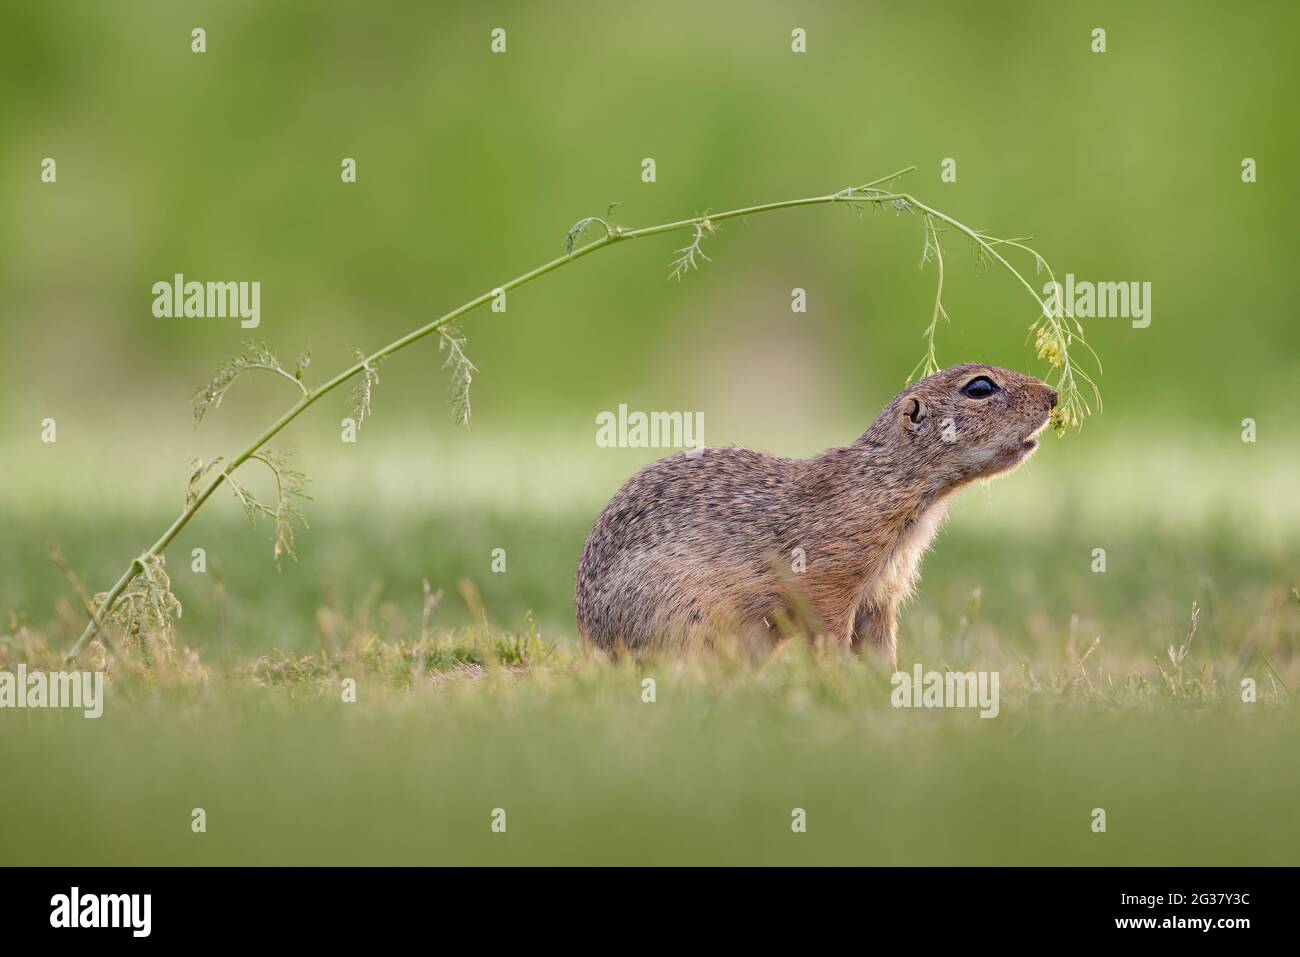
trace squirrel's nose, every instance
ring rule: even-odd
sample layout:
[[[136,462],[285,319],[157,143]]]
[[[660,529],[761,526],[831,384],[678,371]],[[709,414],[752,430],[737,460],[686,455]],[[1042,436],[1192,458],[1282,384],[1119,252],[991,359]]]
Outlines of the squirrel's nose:
[[[1053,409],[1056,407],[1058,400],[1058,394],[1056,391],[1049,388],[1048,390],[1049,404],[1049,408]]]

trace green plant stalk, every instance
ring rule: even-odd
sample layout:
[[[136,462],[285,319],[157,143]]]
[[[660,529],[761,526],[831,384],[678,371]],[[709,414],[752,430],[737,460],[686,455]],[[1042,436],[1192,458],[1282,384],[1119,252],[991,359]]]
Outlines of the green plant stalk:
[[[105,597],[66,658],[71,663],[97,634],[107,616],[134,578],[144,570],[146,563],[161,555],[223,482],[289,424],[320,399],[386,357],[434,333],[469,312],[491,301],[498,291],[510,291],[606,247],[629,240],[700,226],[710,230],[714,223],[780,210],[842,202],[880,204],[904,202],[953,226],[984,247],[1028,289],[1041,306],[1042,302],[1025,279],[976,232],[905,194],[880,191],[874,188],[916,169],[911,166],[874,181],[834,193],[745,207],[631,230],[594,217],[590,222],[603,228],[606,234],[480,295],[419,328],[387,344],[313,389],[305,389],[301,398],[228,463],[188,505],[155,543],[133,561]]]
[[[1065,342],[1072,340],[1084,341],[1079,336],[1075,336],[1047,307],[1044,301],[1026,278],[995,249],[994,245],[1007,245],[1030,252],[1040,264],[1044,262],[1039,255],[1019,242],[998,240],[990,243],[990,238],[976,231],[945,214],[928,206],[909,194],[903,193],[897,197],[920,210],[923,215],[936,218],[956,229],[980,247],[1009,272],[1039,305],[1042,316]],[[1097,395],[1096,385],[1090,377],[1078,370],[1071,361],[1067,350],[1063,350],[1060,384],[1067,388],[1060,391],[1075,392],[1074,376],[1076,372],[1092,387],[1093,393]],[[940,285],[939,292],[942,293],[942,252],[939,253]],[[1072,396],[1063,396],[1069,402],[1073,401]],[[940,310],[936,297],[936,313]],[[1049,274],[1054,282],[1054,277],[1049,268]]]

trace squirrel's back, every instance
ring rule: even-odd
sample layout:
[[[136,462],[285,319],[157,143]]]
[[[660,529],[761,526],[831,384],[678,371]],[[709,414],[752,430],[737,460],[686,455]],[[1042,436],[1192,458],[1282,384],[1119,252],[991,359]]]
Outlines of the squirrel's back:
[[[650,463],[629,479],[603,510],[585,544],[577,570],[576,599],[578,622],[584,637],[605,648],[643,649],[675,633],[707,626],[720,610],[743,615],[744,608],[720,609],[718,599],[746,591],[745,582],[763,579],[770,555],[791,533],[790,499],[799,495],[808,464],[736,446],[680,453]]]

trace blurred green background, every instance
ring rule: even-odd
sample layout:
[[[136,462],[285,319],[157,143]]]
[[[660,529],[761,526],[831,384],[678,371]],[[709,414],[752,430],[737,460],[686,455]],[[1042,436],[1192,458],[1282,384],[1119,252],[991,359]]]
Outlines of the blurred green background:
[[[195,432],[186,399],[248,335],[233,319],[155,319],[150,285],[171,278],[260,280],[263,323],[251,333],[289,359],[309,347],[316,378],[559,252],[569,224],[618,202],[613,218],[632,227],[774,199],[828,192],[916,163],[905,188],[965,222],[1004,236],[1030,235],[1061,275],[1153,283],[1151,326],[1096,319],[1087,331],[1104,364],[1105,412],[1068,440],[1049,442],[1028,471],[973,496],[950,528],[952,574],[927,572],[939,588],[972,562],[999,563],[1078,603],[1097,587],[1089,551],[1128,538],[1108,586],[1150,596],[1140,551],[1156,531],[1193,566],[1170,576],[1170,621],[1222,567],[1192,558],[1207,541],[1228,540],[1224,563],[1248,578],[1293,567],[1296,388],[1300,334],[1293,303],[1295,16],[1270,4],[775,4],[515,4],[137,3],[128,9],[57,2],[9,10],[0,44],[0,322],[4,608],[43,621],[68,588],[45,555],[56,541],[93,588],[106,587],[179,508],[188,459],[233,452],[293,398],[283,382],[250,378]],[[707,441],[803,455],[859,435],[920,357],[935,275],[918,269],[922,225],[912,218],[820,207],[732,222],[707,247],[714,261],[681,283],[666,280],[677,234],[606,250],[510,295],[508,313],[476,312],[463,323],[478,368],[471,429],[454,428],[433,340],[388,361],[358,445],[339,443],[346,389],[315,407],[280,439],[314,480],[313,529],[299,537],[303,561],[274,578],[265,528],[251,533],[224,495],[177,542],[171,561],[194,643],[213,647],[219,621],[234,647],[315,647],[312,606],[360,601],[375,583],[418,609],[420,580],[474,580],[503,624],[533,609],[558,636],[572,631],[571,574],[583,536],[604,500],[652,452],[595,449],[595,413],[618,407],[702,411]],[[941,364],[975,359],[1045,374],[1024,336],[1033,308],[1003,271],[976,272],[965,245],[950,239],[947,301],[954,320],[938,334]],[[188,575],[186,555],[206,546],[215,576],[250,606],[221,616],[222,590]],[[511,555],[506,577],[487,572],[491,547]],[[58,420],[58,444],[38,442],[43,417]],[[358,160],[358,183],[340,183],[342,157]],[[1240,442],[1242,418],[1258,420],[1259,443]],[[507,29],[507,53],[489,52],[490,29]],[[808,290],[807,314],[790,312],[791,288]],[[39,181],[45,156],[57,159],[58,184]],[[790,52],[792,28],[807,30],[808,53]],[[1259,182],[1241,182],[1240,161],[1257,159]],[[190,52],[192,27],[207,30],[207,53]],[[942,158],[957,160],[957,183],[940,183]],[[1107,29],[1107,53],[1090,52],[1093,27]],[[657,160],[657,182],[640,181],[642,158]]]

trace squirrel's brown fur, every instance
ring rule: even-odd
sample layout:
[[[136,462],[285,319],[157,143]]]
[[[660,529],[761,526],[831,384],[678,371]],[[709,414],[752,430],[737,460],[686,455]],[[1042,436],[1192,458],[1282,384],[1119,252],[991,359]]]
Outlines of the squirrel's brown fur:
[[[748,638],[770,634],[777,620],[800,620],[849,647],[867,643],[894,657],[896,616],[918,577],[921,557],[944,519],[947,498],[965,485],[1009,471],[1029,457],[1058,397],[1054,391],[1036,378],[985,365],[960,365],[927,377],[899,393],[857,442],[801,461],[734,447],[676,454],[648,465],[628,481],[602,512],[585,544],[577,572],[576,603],[579,628],[585,639],[606,650],[642,652],[707,641],[722,628]],[[986,398],[971,398],[963,390],[982,376],[997,388]]]

